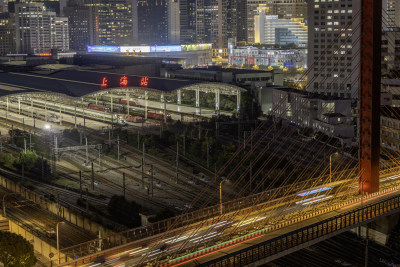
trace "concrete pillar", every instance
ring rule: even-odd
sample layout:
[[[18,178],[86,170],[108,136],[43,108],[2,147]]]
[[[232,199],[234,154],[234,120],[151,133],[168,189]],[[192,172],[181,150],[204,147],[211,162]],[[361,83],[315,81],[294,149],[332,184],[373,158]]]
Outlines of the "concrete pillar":
[[[126,92],[126,98],[127,104],[126,102],[127,108],[127,113],[129,116],[129,97],[130,97],[128,92]]]
[[[113,95],[111,95],[110,98],[111,98],[110,102],[111,110],[109,111],[113,112]]]
[[[18,108],[19,116],[21,113],[21,109],[20,98],[18,98]]]
[[[31,116],[33,119],[33,101],[31,97]]]
[[[7,112],[8,114],[9,106],[9,99],[7,96],[6,101],[6,106]]]
[[[146,121],[147,119],[148,105],[148,93],[149,92],[145,91],[145,112],[144,110],[145,114],[144,114],[145,116]]]
[[[177,91],[177,104],[180,105],[182,101],[181,95],[181,91],[179,88]]]
[[[198,88],[196,89],[195,90],[196,96],[195,100],[196,98],[196,107],[199,107],[200,105],[199,94],[200,92]]]
[[[95,104],[98,105],[98,97],[96,93],[95,96]]]
[[[219,89],[216,89],[215,94],[215,110],[219,110],[220,108],[220,93]]]
[[[241,93],[239,89],[237,91],[237,110],[239,113],[241,101]]]

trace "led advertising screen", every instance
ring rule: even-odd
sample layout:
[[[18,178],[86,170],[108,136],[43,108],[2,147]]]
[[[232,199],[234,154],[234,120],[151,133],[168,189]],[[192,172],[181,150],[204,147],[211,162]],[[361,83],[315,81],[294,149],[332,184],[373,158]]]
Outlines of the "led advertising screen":
[[[120,51],[120,47],[118,46],[88,46],[88,52],[95,52],[112,53],[119,53]]]
[[[182,51],[182,47],[179,45],[173,45],[169,46],[151,46],[150,48],[150,52],[180,52]]]

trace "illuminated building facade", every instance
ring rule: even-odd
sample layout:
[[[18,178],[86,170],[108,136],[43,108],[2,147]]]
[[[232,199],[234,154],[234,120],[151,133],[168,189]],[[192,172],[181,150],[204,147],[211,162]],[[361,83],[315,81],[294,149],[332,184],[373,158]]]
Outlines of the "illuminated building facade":
[[[180,7],[180,43],[194,43],[192,42],[196,40],[196,0],[181,0],[179,1]]]
[[[255,43],[269,44],[286,45],[296,45],[300,47],[306,47],[307,45],[308,36],[307,27],[303,21],[303,19],[281,19],[276,15],[268,15],[266,7],[258,7],[258,12],[255,18]]]
[[[15,53],[15,25],[14,14],[10,13],[0,13],[0,56],[5,55],[11,53]]]
[[[70,1],[64,9],[64,14],[68,16],[69,24],[69,32],[70,46],[71,50],[78,51],[86,51],[88,45],[94,45],[98,44],[99,31],[98,22],[98,11],[96,6],[83,6],[78,2],[74,2]]]
[[[47,12],[46,9],[42,3],[31,3],[27,4],[15,4],[15,17],[16,39],[16,49],[17,53],[46,53],[51,51],[51,49],[56,49],[60,51],[65,51],[69,50],[68,23],[68,19],[57,17],[55,12]]]
[[[360,9],[361,1],[323,2],[319,0],[314,0],[309,2],[309,8],[308,13],[313,15],[309,16],[308,25],[309,36],[308,43],[309,50],[308,57],[309,71],[308,76],[308,80],[313,82],[308,86],[308,90],[313,91],[329,96],[358,99],[359,76],[360,72],[359,68],[360,58],[358,51],[360,51],[360,44],[359,39],[360,33],[360,16],[356,16]]]
[[[303,18],[306,22],[308,18],[307,16],[308,12],[307,8],[307,4],[305,0],[247,0],[246,12],[247,14],[247,40],[249,44],[255,43],[255,16],[257,13],[257,9],[260,5],[264,5],[268,10],[268,15],[278,15],[281,19]]]
[[[131,44],[133,40],[133,30],[132,25],[133,21],[132,16],[132,1],[128,0],[85,0],[84,5],[88,7],[92,7],[95,15],[90,19],[95,21],[95,29],[91,31],[98,36],[92,40],[98,40],[98,43],[102,45],[116,45]]]
[[[307,68],[307,49],[293,49],[289,50],[285,49],[259,49],[255,47],[235,47],[229,54],[229,64],[239,66],[243,65],[252,66],[256,65],[259,66],[270,66],[282,68],[286,67],[289,68],[301,68],[299,67]]]
[[[136,45],[142,44],[151,45],[161,45],[169,43],[168,32],[168,0],[152,1],[154,0],[133,0],[133,35],[134,33],[133,43]]]
[[[42,3],[44,6],[46,11],[49,12],[55,12],[57,16],[60,16],[60,0],[34,0],[36,1],[28,0],[8,0],[8,10],[10,13],[14,13],[16,9],[15,5],[18,4],[25,4],[34,2],[35,3]]]

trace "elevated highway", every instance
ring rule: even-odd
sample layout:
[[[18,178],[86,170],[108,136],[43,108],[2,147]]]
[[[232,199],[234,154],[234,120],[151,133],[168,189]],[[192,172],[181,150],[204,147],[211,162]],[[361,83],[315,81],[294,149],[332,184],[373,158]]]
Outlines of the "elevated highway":
[[[287,197],[279,198],[274,201],[233,211],[226,211],[223,216],[215,216],[208,219],[203,218],[197,223],[182,225],[174,230],[164,221],[165,227],[169,232],[163,232],[160,224],[158,229],[146,228],[137,229],[124,233],[130,243],[122,244],[92,255],[85,253],[85,244],[63,250],[64,254],[80,259],[65,264],[65,266],[78,266],[86,264],[90,265],[99,263],[105,266],[115,266],[115,264],[126,264],[127,266],[149,264],[153,266],[194,266],[200,264],[213,264],[223,255],[232,254],[259,244],[263,244],[274,238],[278,238],[294,231],[310,225],[335,218],[345,218],[339,219],[340,225],[337,229],[329,223],[331,234],[336,234],[356,226],[365,220],[358,219],[356,224],[343,224],[347,217],[348,213],[360,215],[358,209],[377,203],[390,203],[390,210],[369,215],[365,219],[371,220],[390,214],[389,212],[397,212],[398,206],[398,199],[391,203],[387,198],[397,198],[399,194],[398,174],[386,174],[381,180],[382,191],[362,198],[357,194],[357,183],[349,180],[337,181],[330,185],[320,186],[299,192],[295,191]],[[227,266],[239,266],[235,263]],[[316,229],[314,225],[309,229]],[[212,266],[226,266],[217,264]],[[171,220],[169,225],[174,225]],[[180,246],[185,247],[183,251]]]

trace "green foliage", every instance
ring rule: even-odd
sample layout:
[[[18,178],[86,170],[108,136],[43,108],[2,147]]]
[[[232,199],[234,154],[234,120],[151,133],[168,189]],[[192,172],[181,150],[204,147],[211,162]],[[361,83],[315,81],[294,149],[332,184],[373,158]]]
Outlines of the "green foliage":
[[[4,267],[29,267],[34,266],[37,260],[34,254],[34,250],[32,245],[25,239],[20,235],[19,235],[5,231],[0,231],[0,262],[3,263]]]
[[[130,228],[137,227],[141,225],[141,219],[139,213],[142,207],[133,201],[129,202],[122,196],[114,195],[110,200],[108,206],[108,211],[115,221],[126,226]]]

